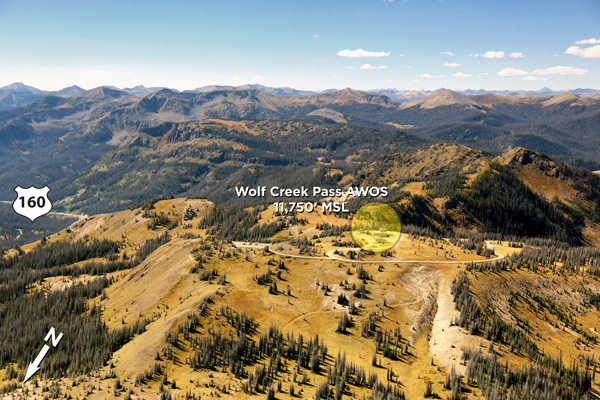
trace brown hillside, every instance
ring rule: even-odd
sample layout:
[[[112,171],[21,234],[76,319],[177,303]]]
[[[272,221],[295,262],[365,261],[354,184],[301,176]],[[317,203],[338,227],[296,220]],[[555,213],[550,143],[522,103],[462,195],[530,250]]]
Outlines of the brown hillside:
[[[516,147],[497,157],[496,161],[504,165],[510,166],[514,173],[535,192],[542,195],[550,200],[557,196],[562,201],[572,201],[577,197],[578,191],[573,188],[574,182],[568,167],[558,162],[543,154],[520,147]]]
[[[366,182],[372,183],[376,182],[380,183],[411,178],[426,180],[437,177],[451,171],[466,171],[477,167],[488,157],[488,153],[461,145],[448,143],[442,143],[404,153],[387,155],[361,170]]]
[[[473,100],[471,98],[451,90],[443,90],[443,91],[435,93],[423,98],[406,103],[401,105],[400,108],[408,108],[418,106],[424,109],[429,109],[442,106],[455,105],[460,105],[481,106]]]

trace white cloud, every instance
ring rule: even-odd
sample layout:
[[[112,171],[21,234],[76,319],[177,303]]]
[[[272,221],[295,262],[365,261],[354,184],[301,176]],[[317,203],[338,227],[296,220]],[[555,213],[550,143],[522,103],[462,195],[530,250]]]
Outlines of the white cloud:
[[[414,79],[413,82],[419,82],[419,80],[418,79]]]
[[[524,53],[518,52],[514,52],[510,54],[510,57],[513,58],[523,58],[526,56],[522,54]]]
[[[347,49],[340,51],[336,54],[339,56],[348,57],[380,57],[389,56],[391,52],[378,52],[366,51],[362,49],[352,50]]]
[[[590,47],[586,48],[581,48],[578,46],[570,46],[565,52],[565,54],[570,54],[586,58],[600,58],[600,45]]]
[[[469,54],[468,57],[472,57],[475,58],[479,57],[479,54]]]
[[[349,67],[345,67],[346,69],[353,70],[356,68],[352,66],[347,66]]]
[[[600,44],[600,39],[592,38],[588,39],[582,40],[575,42],[575,44]]]
[[[363,70],[372,69],[387,69],[388,67],[384,65],[382,66],[372,66],[369,64],[365,64],[363,65],[359,68]]]
[[[497,75],[502,76],[513,76],[526,75],[529,73],[526,71],[522,70],[508,67],[498,72]]]
[[[483,54],[482,53],[482,57],[489,58],[504,58],[505,53],[502,51],[489,51]]]
[[[558,66],[541,70],[543,69],[538,69],[532,72],[531,75],[547,75],[551,74],[572,75],[583,75],[588,72],[588,70],[566,66]]]
[[[406,66],[407,69],[413,68],[413,66]]]
[[[467,74],[460,72],[458,72],[454,74],[450,74],[451,76],[458,77],[470,77],[473,75],[469,74]]]
[[[442,52],[438,54],[443,55],[455,56],[456,55],[451,52]]]
[[[483,76],[487,76],[489,74],[487,73],[481,73],[477,75],[478,78]]]
[[[257,75],[258,76],[255,76],[251,79],[255,81],[256,81],[264,79],[262,77]]]
[[[312,38],[318,38],[318,36],[320,35],[316,34],[312,36],[310,37]]]
[[[418,75],[419,77],[424,78],[437,78],[442,76],[438,75],[424,74],[423,74]]]
[[[235,76],[231,77],[231,80],[238,80],[241,78],[238,76]]]
[[[522,78],[523,80],[534,81],[542,81],[549,80],[546,78],[542,78],[535,76],[527,76]]]
[[[451,67],[458,67],[461,65],[457,63],[445,63],[444,66]]]

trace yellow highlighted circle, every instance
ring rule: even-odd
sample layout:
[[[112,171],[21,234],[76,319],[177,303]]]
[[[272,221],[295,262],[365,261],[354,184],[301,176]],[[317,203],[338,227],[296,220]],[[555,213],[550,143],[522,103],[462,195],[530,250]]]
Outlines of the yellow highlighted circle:
[[[353,217],[351,227],[352,236],[356,242],[361,248],[375,252],[381,252],[391,248],[399,241],[401,234],[401,225],[399,217],[395,210],[391,207],[385,204],[379,203],[370,203],[363,206],[357,211]]]

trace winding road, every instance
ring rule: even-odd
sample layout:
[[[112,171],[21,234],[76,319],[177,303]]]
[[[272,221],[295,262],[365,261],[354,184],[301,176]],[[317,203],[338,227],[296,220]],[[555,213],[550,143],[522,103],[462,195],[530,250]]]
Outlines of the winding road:
[[[56,215],[72,217],[78,218],[80,220],[84,219],[88,217],[88,215],[84,214],[75,214],[59,212],[51,212],[48,214],[52,215]]]
[[[76,214],[60,212],[52,212],[52,211],[47,214],[52,215],[57,215],[61,216],[74,217],[79,219],[80,220],[84,219],[88,217],[88,215],[84,214]],[[11,204],[15,203],[12,201],[0,201],[0,203]]]
[[[477,263],[484,263],[496,261],[503,259],[505,255],[498,253],[492,245],[492,241],[488,239],[485,243],[488,249],[494,250],[496,257],[482,260],[425,260],[403,259],[381,260],[372,260],[368,261],[362,260],[351,260],[339,257],[334,254],[336,250],[341,251],[348,251],[352,250],[357,252],[362,249],[358,247],[333,249],[325,253],[326,257],[288,254],[276,251],[269,248],[270,252],[281,256],[307,259],[324,260],[330,260],[351,263],[411,263],[416,264],[420,263],[429,264],[454,264],[458,263],[462,264]],[[250,243],[234,241],[233,244],[239,248],[252,248],[263,249],[272,245],[273,244],[257,243]],[[404,236],[403,234],[399,240],[403,240]]]

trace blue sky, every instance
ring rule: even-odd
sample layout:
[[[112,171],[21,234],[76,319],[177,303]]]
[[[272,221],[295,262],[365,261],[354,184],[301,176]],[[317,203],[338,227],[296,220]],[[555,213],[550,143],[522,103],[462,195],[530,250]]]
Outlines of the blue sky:
[[[0,87],[18,81],[43,89],[54,90],[75,84],[87,89],[103,85],[130,87],[137,85],[173,87],[180,90],[215,84],[234,85],[257,83],[269,86],[286,86],[308,90],[351,87],[357,89],[396,88],[402,90],[436,89],[442,87],[454,89],[538,89],[546,86],[556,90],[580,88],[600,88],[600,1],[596,0],[501,0],[450,0],[272,1],[234,0],[162,2],[146,1],[8,1],[0,0]]]

